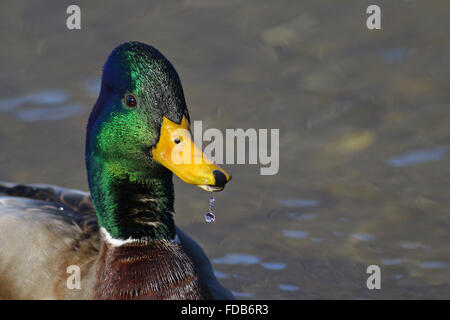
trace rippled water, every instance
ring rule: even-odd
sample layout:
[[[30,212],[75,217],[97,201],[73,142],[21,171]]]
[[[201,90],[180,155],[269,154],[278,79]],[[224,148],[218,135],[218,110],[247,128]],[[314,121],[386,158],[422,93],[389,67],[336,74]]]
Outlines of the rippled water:
[[[276,128],[280,129],[280,170],[276,176],[259,176],[259,166],[224,165],[233,175],[233,180],[223,192],[217,194],[214,210],[217,220],[207,225],[204,219],[210,194],[176,180],[176,222],[205,248],[219,279],[240,299],[386,298],[450,298],[450,182],[450,107],[449,30],[450,3],[446,1],[408,1],[382,2],[382,31],[368,31],[365,27],[367,1],[348,1],[345,6],[332,0],[316,2],[286,1],[231,1],[130,2],[125,10],[118,4],[95,2],[80,1],[83,17],[81,31],[66,31],[64,23],[65,5],[2,1],[0,13],[1,65],[0,88],[0,179],[21,182],[44,182],[87,190],[83,157],[85,127],[88,115],[98,93],[102,66],[111,49],[123,41],[138,40],[152,44],[162,51],[176,67],[182,80],[191,118],[203,121],[204,128]],[[380,265],[382,274],[382,290],[366,289],[366,267],[373,264]]]

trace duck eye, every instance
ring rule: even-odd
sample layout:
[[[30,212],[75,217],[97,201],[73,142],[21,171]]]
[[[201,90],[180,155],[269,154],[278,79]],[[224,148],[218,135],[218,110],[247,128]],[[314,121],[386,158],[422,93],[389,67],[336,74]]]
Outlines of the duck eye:
[[[125,100],[125,104],[129,107],[135,107],[137,105],[137,101],[134,95],[130,94],[128,94],[127,96],[126,94]]]
[[[175,138],[174,141],[177,145],[178,144],[181,142],[180,138]]]

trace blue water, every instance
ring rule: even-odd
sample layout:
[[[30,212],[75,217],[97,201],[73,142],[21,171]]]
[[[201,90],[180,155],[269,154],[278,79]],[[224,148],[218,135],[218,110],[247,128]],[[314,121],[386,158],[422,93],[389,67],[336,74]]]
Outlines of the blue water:
[[[440,146],[430,149],[423,149],[410,151],[400,155],[390,158],[385,162],[389,165],[398,167],[411,166],[421,164],[427,162],[436,162],[441,160],[450,149],[450,146]]]
[[[245,292],[240,292],[232,291],[232,293],[235,297],[240,298],[250,298],[254,296],[254,294]]]
[[[437,261],[424,261],[426,262],[421,262],[419,265],[420,267],[428,269],[439,269],[448,268],[448,264],[443,262]]]
[[[298,291],[299,289],[299,287],[295,285],[287,284],[281,284],[277,286],[279,287],[279,288],[284,291]]]
[[[351,237],[355,238],[361,241],[369,241],[375,238],[374,237],[374,236],[369,234],[363,233],[355,233],[357,234],[352,234]]]
[[[393,64],[402,62],[405,58],[406,54],[406,49],[404,48],[391,48],[389,49],[384,49],[380,51],[379,50],[379,54],[384,61],[388,63]]]
[[[428,249],[429,247],[420,243],[410,242],[403,242],[399,244],[401,245],[400,246],[405,249],[413,250],[418,249]]]
[[[277,203],[281,205],[282,206],[292,208],[309,208],[318,206],[321,203],[317,200],[301,199],[281,198],[280,199],[276,199]]]
[[[268,270],[282,270],[286,268],[286,264],[277,262],[262,262],[261,265],[264,268]]]
[[[44,108],[39,108],[23,110],[19,110],[15,111],[15,115],[22,121],[26,122],[30,122],[44,120],[59,120],[61,119],[80,115],[87,110],[81,105],[77,104],[70,104],[66,105]]]
[[[290,212],[286,215],[291,218],[305,220],[312,220],[316,218],[317,216],[317,214],[315,213],[304,213]]]
[[[397,265],[402,263],[403,261],[403,259],[381,259],[381,263],[385,265]]]
[[[302,239],[307,238],[308,234],[309,233],[305,231],[295,230],[283,230],[283,235],[290,238]]]
[[[5,112],[13,112],[17,119],[24,122],[31,122],[45,120],[57,120],[77,116],[89,110],[79,103],[67,103],[69,99],[69,95],[66,91],[57,89],[45,89],[43,90],[37,91],[20,96],[0,100],[0,111]]]
[[[226,274],[222,272],[215,270],[214,271],[214,276],[215,274],[216,278],[221,279],[227,279],[229,276]]]
[[[68,98],[68,94],[64,90],[52,89],[47,89],[45,90],[37,91],[17,97],[8,98],[0,100],[0,111],[9,111],[17,108],[25,104],[54,104],[61,103],[65,102]]]
[[[257,264],[262,260],[258,257],[252,255],[242,254],[232,253],[234,254],[227,254],[226,256],[219,258],[215,258],[210,261],[215,264],[245,264]]]
[[[89,93],[89,95],[95,98],[99,96],[98,95],[100,91],[101,84],[101,80],[96,78],[92,78],[94,79],[89,79],[85,82],[84,86],[85,90]]]

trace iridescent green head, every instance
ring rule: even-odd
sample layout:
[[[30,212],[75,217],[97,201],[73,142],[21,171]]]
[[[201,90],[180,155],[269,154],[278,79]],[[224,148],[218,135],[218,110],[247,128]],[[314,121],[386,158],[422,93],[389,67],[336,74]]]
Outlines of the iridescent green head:
[[[89,118],[87,130],[87,161],[92,155],[106,162],[108,174],[119,177],[126,175],[132,180],[145,180],[149,176],[148,169],[156,166],[151,159],[151,147],[158,142],[163,116],[179,124],[183,116],[189,118],[182,87],[178,74],[168,60],[157,50],[151,46],[136,42],[130,42],[119,46],[111,53],[104,67],[100,95]]]
[[[189,132],[189,116],[179,76],[169,61],[157,50],[151,46],[137,42],[129,42],[115,48],[104,65],[100,95],[90,115],[87,128],[86,147],[86,160],[89,184],[100,223],[114,237],[136,236],[135,227],[136,221],[128,217],[128,211],[135,215],[138,205],[132,200],[139,196],[139,202],[145,194],[153,199],[146,199],[152,206],[140,208],[139,212],[153,210],[153,222],[157,212],[173,211],[173,196],[172,171],[185,181],[214,191],[221,190],[230,177],[224,170],[210,163],[186,165],[173,164],[170,158],[171,150],[181,142],[173,133],[173,129],[182,129],[189,133],[182,140],[186,150],[193,147]],[[141,232],[137,236],[146,235]]]

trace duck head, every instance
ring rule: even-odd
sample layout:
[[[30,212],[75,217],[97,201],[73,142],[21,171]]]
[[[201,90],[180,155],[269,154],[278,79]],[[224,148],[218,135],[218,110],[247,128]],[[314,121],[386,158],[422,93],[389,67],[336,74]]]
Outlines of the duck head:
[[[88,120],[86,143],[86,161],[89,185],[92,197],[99,219],[99,225],[105,228],[112,237],[123,239],[144,237],[161,238],[174,236],[174,228],[172,218],[174,193],[172,179],[172,171],[182,180],[208,191],[220,191],[231,178],[229,174],[206,157],[193,142],[190,130],[190,120],[181,83],[178,75],[171,63],[157,50],[151,46],[137,42],[129,42],[119,46],[112,51],[104,66],[100,94]],[[148,229],[149,225],[160,226],[156,231]]]
[[[116,176],[127,176],[131,181],[144,182],[150,177],[162,174],[165,168],[176,174],[181,180],[209,191],[220,191],[231,178],[229,174],[206,157],[193,142],[190,130],[190,120],[180,79],[174,67],[160,52],[151,46],[137,42],[130,42],[121,45],[114,49],[104,66],[100,96],[88,120],[87,139],[87,158],[93,156],[106,165],[108,174]]]

